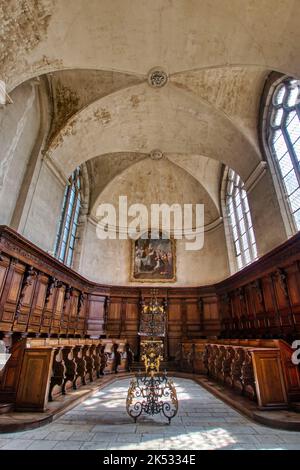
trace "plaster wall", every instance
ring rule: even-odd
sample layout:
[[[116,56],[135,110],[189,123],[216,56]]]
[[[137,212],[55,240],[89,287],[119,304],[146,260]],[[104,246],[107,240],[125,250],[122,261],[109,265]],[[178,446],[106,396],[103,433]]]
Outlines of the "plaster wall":
[[[0,21],[2,25],[0,47],[2,75],[12,89],[16,83],[20,83],[33,75],[59,69],[78,68],[129,71],[144,75],[157,64],[165,66],[171,74],[180,71],[217,67],[223,65],[254,64],[299,76],[299,19],[300,5],[298,0],[214,0],[175,0],[155,0],[151,2],[144,0],[92,0],[86,1],[46,0],[21,2],[17,0],[2,0],[0,10]]]
[[[248,193],[248,197],[256,240],[258,252],[258,256],[262,256],[285,241],[287,237],[277,197],[271,175],[268,170],[253,189]]]
[[[0,215],[0,224],[10,225],[13,215],[18,196],[26,170],[39,130],[40,123],[39,102],[37,95],[35,85],[28,83],[16,88],[11,95],[13,103],[0,109]]]
[[[41,248],[46,251],[53,252],[60,219],[64,190],[64,186],[62,182],[58,180],[56,176],[52,172],[45,164],[42,164],[38,179],[28,214],[27,220],[24,228],[23,235]]]
[[[87,223],[81,259],[81,264],[79,270],[81,274],[92,280],[100,283],[120,285],[141,285],[141,283],[131,282],[130,277],[131,255],[131,240],[99,240],[96,236],[96,225],[89,221]],[[210,232],[205,232],[203,249],[198,251],[185,251],[185,240],[176,240],[176,263],[177,279],[175,283],[164,283],[165,285],[192,286],[210,284],[221,280],[229,276],[229,271],[227,253],[223,225],[220,225],[218,228]]]

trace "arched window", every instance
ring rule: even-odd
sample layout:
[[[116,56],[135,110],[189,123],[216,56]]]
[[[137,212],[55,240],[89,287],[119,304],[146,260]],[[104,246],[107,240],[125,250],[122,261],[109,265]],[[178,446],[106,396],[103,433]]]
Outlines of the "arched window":
[[[62,262],[68,266],[72,265],[75,242],[78,223],[81,205],[81,179],[80,170],[78,167],[71,176],[65,190],[60,223],[59,230],[57,235],[55,251],[55,256]]]
[[[233,243],[237,266],[240,269],[249,264],[257,258],[257,250],[248,201],[247,194],[244,188],[244,184],[241,179],[240,176],[231,169],[228,170],[226,185],[225,202],[227,214],[229,221],[229,226]]]
[[[300,81],[290,78],[286,78],[275,87],[269,106],[267,122],[268,126],[267,130],[267,137],[269,148],[275,164],[275,168],[284,197],[288,211],[291,217],[291,223],[294,232],[300,230],[300,118]]]

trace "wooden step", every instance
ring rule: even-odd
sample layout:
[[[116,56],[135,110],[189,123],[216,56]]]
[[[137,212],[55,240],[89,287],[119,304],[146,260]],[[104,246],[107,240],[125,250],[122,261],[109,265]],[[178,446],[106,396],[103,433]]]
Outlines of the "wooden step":
[[[9,413],[14,411],[14,404],[12,403],[0,403],[0,414],[4,414]]]
[[[295,411],[300,413],[300,402],[294,402],[291,404],[291,408]]]

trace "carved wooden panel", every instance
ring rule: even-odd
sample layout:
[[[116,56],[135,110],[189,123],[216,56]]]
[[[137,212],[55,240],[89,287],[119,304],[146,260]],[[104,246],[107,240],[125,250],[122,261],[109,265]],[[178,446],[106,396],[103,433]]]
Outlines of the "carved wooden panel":
[[[0,397],[2,401],[13,402],[15,398],[19,381],[22,366],[23,358],[24,351],[26,347],[26,340],[16,342],[11,349],[11,356],[4,369],[1,380],[0,393]]]
[[[181,338],[182,334],[181,312],[182,308],[182,303],[181,299],[177,300],[169,300],[168,309],[168,321],[167,330],[168,352],[169,358],[175,358]]]
[[[300,401],[300,370],[298,366],[292,363],[292,355],[294,351],[285,341],[279,340],[273,340],[274,344],[279,348],[281,357],[281,361],[283,369],[287,393],[290,401]]]
[[[98,337],[104,333],[105,311],[105,306],[106,298],[102,296],[90,295],[89,298],[89,311],[87,323],[87,334],[91,335],[91,337]]]
[[[1,255],[0,258],[0,299],[2,296],[5,284],[7,273],[8,275],[9,263],[10,265],[10,260],[8,257]]]
[[[2,291],[2,295],[0,301],[0,329],[5,331],[9,331],[12,329],[21,289],[24,270],[24,266],[13,259],[11,259],[6,278],[6,283]]]
[[[67,329],[68,331],[68,335],[75,335],[76,328],[77,324],[78,306],[78,303],[79,295],[78,291],[73,290],[70,297],[69,304],[68,321],[68,325]]]
[[[41,328],[42,321],[46,295],[48,278],[44,274],[39,274],[37,281],[33,302],[31,307],[30,316],[28,324],[28,331],[33,332],[39,332]]]
[[[22,373],[19,381],[16,400],[16,411],[28,410],[45,411],[47,406],[50,381],[50,376],[52,368],[52,364],[54,349],[50,348],[40,348],[30,349],[31,348],[25,350],[22,367]]]
[[[230,387],[238,393],[258,402],[259,406],[267,408],[286,408],[288,403],[288,397],[296,399],[300,391],[300,377],[298,368],[291,363],[290,349],[288,345],[280,340],[218,340],[212,343],[208,340],[184,340],[180,346],[180,357],[176,360],[180,370],[207,374],[211,379]],[[285,381],[286,372],[291,378]]]
[[[204,330],[204,334],[209,336],[213,336],[218,334],[220,330],[220,324],[218,307],[217,302],[217,298],[214,296],[211,297],[203,298],[203,314]]]
[[[197,335],[202,333],[202,329],[201,318],[199,310],[198,300],[194,300],[190,301],[187,298],[185,302],[186,304],[186,308],[187,330],[187,335],[191,337],[197,337]]]
[[[151,296],[151,287],[144,286],[132,287],[105,286],[93,283],[66,267],[9,228],[0,226],[0,331],[7,332],[12,331],[24,334],[29,333],[55,335],[89,335],[96,337],[106,334],[112,337],[122,337],[128,335],[134,342],[139,322],[139,299],[143,296],[147,301]],[[298,234],[256,262],[227,279],[215,285],[191,288],[169,287],[163,286],[158,288],[160,298],[166,299],[168,305],[168,318],[167,333],[169,342],[168,346],[171,356],[175,355],[178,338],[185,337],[215,337],[222,331],[222,336],[243,337],[282,336],[290,340],[299,338],[300,330],[300,235]]]
[[[85,320],[87,313],[88,301],[88,297],[86,293],[80,292],[78,297],[77,304],[77,309],[76,330],[76,334],[82,336],[86,335],[85,334]]]
[[[58,334],[67,332],[67,328],[61,328],[62,322],[63,310],[65,294],[65,288],[67,288],[63,285],[59,285],[56,290],[56,294],[53,317],[51,325],[51,329],[54,333]]]
[[[15,268],[11,281],[9,291],[7,297],[7,302],[12,303],[16,303],[17,301],[21,286],[23,272],[24,274],[25,267],[21,265],[17,265]]]
[[[271,408],[276,407],[281,407],[288,403],[280,357],[280,350],[262,350],[259,349],[251,351],[253,362],[254,372],[257,391],[258,404],[262,407],[267,407]]]
[[[218,294],[222,326],[222,334],[227,337],[233,336],[238,337],[256,336],[277,337],[283,337],[290,341],[299,337],[300,331],[300,235],[298,234],[263,257],[257,262],[245,268],[230,278],[216,285],[216,290]],[[230,299],[226,306],[225,299]]]
[[[108,335],[111,337],[118,337],[121,333],[121,324],[122,304],[122,300],[121,298],[117,298],[111,297],[110,300],[107,312],[106,330]]]
[[[138,343],[139,313],[139,306],[136,299],[128,299],[125,305],[126,310],[125,315],[124,321],[122,325],[122,329],[121,336],[127,338],[130,345],[135,354],[137,354],[138,347]]]

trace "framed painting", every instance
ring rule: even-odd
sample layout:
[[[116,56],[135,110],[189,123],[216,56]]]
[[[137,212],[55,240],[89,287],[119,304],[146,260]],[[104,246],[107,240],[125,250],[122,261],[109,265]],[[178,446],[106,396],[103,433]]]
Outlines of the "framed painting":
[[[131,272],[131,281],[148,282],[176,282],[176,263],[175,240],[171,238],[162,238],[160,233],[160,238],[151,238],[151,232],[148,232],[148,239],[144,236],[132,241]]]

